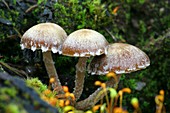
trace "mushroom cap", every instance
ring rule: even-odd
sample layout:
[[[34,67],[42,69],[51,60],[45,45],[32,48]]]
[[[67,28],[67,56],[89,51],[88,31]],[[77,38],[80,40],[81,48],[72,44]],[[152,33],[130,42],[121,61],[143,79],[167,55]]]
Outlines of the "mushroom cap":
[[[94,58],[88,66],[88,69],[89,73],[94,74],[100,75],[101,74],[106,74],[110,72],[114,72],[117,74],[129,73],[135,71],[146,68],[146,67],[150,65],[150,61],[148,56],[141,50],[138,48],[134,46],[129,44],[119,43],[113,43],[106,47],[107,54],[105,55],[94,57]]]
[[[75,31],[69,35],[65,41],[64,42],[62,48],[62,54],[67,56],[82,57],[87,57],[99,55],[103,54],[105,51],[105,49],[104,48],[109,44],[103,35],[99,33],[96,31],[89,29],[82,29]]]
[[[60,52],[61,46],[66,38],[67,36],[66,32],[58,25],[53,23],[41,23],[32,27],[26,31],[23,35],[21,39],[21,47],[22,49],[27,48],[33,50],[31,51],[35,51],[36,49],[40,49],[43,51],[41,52],[52,51],[54,53]]]

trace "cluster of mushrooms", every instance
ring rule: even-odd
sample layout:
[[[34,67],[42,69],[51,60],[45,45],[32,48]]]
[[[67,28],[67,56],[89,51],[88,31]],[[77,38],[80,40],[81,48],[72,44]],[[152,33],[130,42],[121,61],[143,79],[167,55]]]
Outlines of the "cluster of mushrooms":
[[[99,87],[94,93],[84,100],[76,102],[80,97],[82,93],[84,84],[84,79],[86,70],[93,75],[104,75],[110,72],[114,72],[117,76],[118,80],[120,79],[120,75],[124,73],[128,73],[142,69],[143,69],[150,65],[150,61],[148,56],[144,52],[138,48],[132,45],[123,43],[115,43],[109,44],[103,35],[94,30],[88,29],[81,29],[74,32],[67,36],[66,31],[58,25],[54,23],[41,23],[32,27],[25,32],[21,39],[21,49],[27,48],[33,51],[37,49],[41,49],[43,54],[43,59],[49,78],[55,78],[55,82],[52,85],[53,88],[57,89],[58,94],[64,94],[64,92],[56,71],[52,57],[51,52],[60,54],[72,57],[79,57],[78,63],[76,64],[75,87],[73,92],[75,99],[74,106],[78,109],[87,109],[91,107],[97,103],[97,101],[93,102],[99,92],[103,89]],[[107,87],[114,87],[115,83],[114,79],[109,79],[106,83]],[[94,57],[87,67],[86,62],[90,56],[94,56]],[[97,100],[100,100],[105,95],[101,95],[101,97]]]

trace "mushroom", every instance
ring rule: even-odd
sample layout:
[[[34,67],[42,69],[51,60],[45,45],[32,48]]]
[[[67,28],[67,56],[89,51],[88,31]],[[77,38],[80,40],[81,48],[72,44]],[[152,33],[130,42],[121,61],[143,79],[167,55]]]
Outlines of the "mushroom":
[[[88,72],[93,74],[102,75],[106,74],[109,72],[113,72],[117,74],[129,73],[135,71],[146,68],[146,67],[150,65],[150,61],[148,56],[142,51],[138,48],[132,45],[123,43],[113,43],[106,47],[106,55],[102,55],[101,57],[96,57],[90,64],[88,68]]]
[[[57,53],[57,52],[61,53],[61,46],[66,38],[67,36],[66,32],[58,25],[53,23],[41,23],[32,27],[26,31],[23,35],[21,39],[21,49],[27,48],[33,50],[31,51],[35,51],[37,49],[41,49],[43,54],[43,60],[48,74],[49,78],[55,78],[55,82],[52,85],[53,88],[57,88],[59,93],[63,93],[62,87],[56,71],[52,57],[51,52],[52,51],[53,53]]]
[[[133,72],[138,70],[143,69],[150,65],[150,61],[149,58],[143,51],[136,47],[132,45],[123,43],[114,43],[107,46],[105,52],[106,50],[106,55],[103,55],[94,57],[94,58],[88,66],[88,72],[92,74],[100,75],[104,75],[109,73],[110,72],[114,72],[112,73],[118,74],[117,77],[117,83],[114,82],[116,81],[112,78],[110,78],[106,83],[107,87],[113,87],[118,84],[118,83],[120,79],[120,74]],[[104,94],[100,95],[100,97],[96,99],[96,98],[98,94],[102,89],[103,88],[98,88],[95,92],[86,99],[81,101],[76,104],[76,108],[79,109],[85,109],[90,107],[97,103],[99,100],[103,98]]]
[[[88,57],[93,56],[100,55],[104,53],[105,48],[108,44],[108,43],[104,36],[96,31],[89,29],[82,29],[75,31],[69,35],[65,41],[64,42],[62,48],[62,54],[68,56],[75,57],[79,57],[78,63],[76,65],[76,72],[75,83],[75,87],[73,93],[75,97],[76,101],[77,100],[79,99],[81,95],[83,90],[84,80],[86,68],[86,62],[88,58]]]

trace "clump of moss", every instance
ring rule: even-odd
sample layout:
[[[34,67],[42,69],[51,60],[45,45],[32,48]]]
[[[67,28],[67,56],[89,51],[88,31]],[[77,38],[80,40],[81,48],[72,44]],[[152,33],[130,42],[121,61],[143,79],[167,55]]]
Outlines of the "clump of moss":
[[[34,88],[32,89],[36,89],[34,90],[39,93],[40,97],[51,105],[54,106],[58,105],[57,104],[57,100],[58,101],[56,97],[56,93],[58,92],[53,91],[49,89],[48,89],[47,85],[43,84],[38,78],[29,78],[31,79],[27,79],[26,82],[28,86]]]
[[[11,98],[14,98],[16,96],[17,92],[15,88],[13,86],[12,88],[4,87],[5,88],[1,88],[0,93],[0,109],[3,108],[1,109],[5,109],[6,108],[6,104],[4,102],[11,100]],[[0,110],[0,111],[1,111],[2,110]]]
[[[8,87],[8,85],[10,85],[9,81],[4,81],[4,86],[0,88],[0,112],[9,113],[26,113],[26,111],[20,106],[16,103],[15,102],[14,98],[16,98],[19,92],[18,92],[16,88],[12,86],[13,87]]]
[[[20,110],[19,106],[13,103],[12,103],[8,105],[7,105],[5,109],[5,113],[28,113],[24,110]]]
[[[38,78],[30,78],[32,79],[27,79],[26,82],[27,85],[35,89],[39,94],[46,90],[47,89],[47,85],[43,84]]]

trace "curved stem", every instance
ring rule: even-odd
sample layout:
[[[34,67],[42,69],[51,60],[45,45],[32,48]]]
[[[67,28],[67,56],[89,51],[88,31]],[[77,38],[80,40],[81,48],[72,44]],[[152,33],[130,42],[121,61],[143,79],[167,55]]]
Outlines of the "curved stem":
[[[77,101],[80,97],[83,91],[84,83],[85,74],[86,70],[86,62],[88,58],[86,57],[80,57],[77,64],[76,65],[76,72],[75,81],[75,85],[73,93],[75,97],[75,98]]]
[[[105,96],[105,93],[101,93],[99,97],[98,94],[103,90],[100,86],[94,93],[84,100],[81,101],[76,103],[75,108],[78,109],[84,110],[89,109],[93,106],[100,100]],[[120,79],[120,75],[118,75],[117,78],[117,82],[116,84],[114,78],[110,78],[106,83],[106,86],[109,87],[117,87],[118,84]]]
[[[51,53],[51,51],[46,51],[48,52],[43,52],[43,60],[48,74],[49,78],[53,78],[51,77],[55,78],[55,82],[53,83],[52,84],[53,90],[54,88],[58,90],[56,91],[60,94],[63,94],[64,92],[59,79],[58,76],[57,72],[55,68]]]

